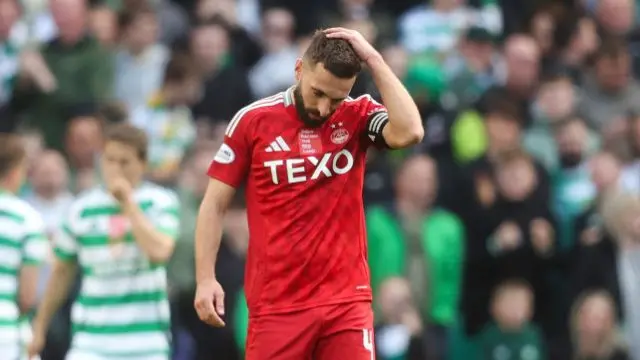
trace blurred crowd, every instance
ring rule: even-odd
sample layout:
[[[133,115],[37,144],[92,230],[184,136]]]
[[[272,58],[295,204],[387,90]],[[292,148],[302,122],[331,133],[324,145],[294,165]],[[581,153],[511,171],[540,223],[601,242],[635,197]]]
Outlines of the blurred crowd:
[[[0,0],[0,131],[20,133],[28,149],[30,171],[21,196],[41,212],[52,235],[77,194],[101,183],[97,166],[106,124],[128,121],[145,130],[150,138],[149,179],[176,190],[181,200],[182,233],[169,267],[175,359],[242,359],[248,314],[242,293],[244,256],[249,239],[243,199],[236,199],[227,215],[216,274],[227,292],[227,328],[215,330],[200,322],[193,309],[195,218],[209,178],[205,174],[231,116],[251,101],[284,90],[293,83],[293,67],[315,28],[341,26],[357,29],[376,46],[418,103],[426,129],[425,141],[410,151],[370,152],[365,186],[370,263],[376,315],[376,352],[381,360],[457,359],[501,360],[574,359],[605,360],[640,359],[640,85],[636,79],[640,72],[640,4],[633,0]],[[52,325],[43,360],[63,359],[70,337],[69,314],[71,299]],[[378,95],[370,74],[361,74],[351,95]],[[41,290],[50,267],[43,267]]]

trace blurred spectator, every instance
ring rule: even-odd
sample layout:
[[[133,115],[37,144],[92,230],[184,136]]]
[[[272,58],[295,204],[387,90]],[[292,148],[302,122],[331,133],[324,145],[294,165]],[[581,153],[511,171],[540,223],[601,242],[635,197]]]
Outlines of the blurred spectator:
[[[504,82],[504,86],[514,98],[520,109],[523,114],[528,114],[530,102],[535,94],[534,92],[538,84],[542,55],[540,48],[534,38],[529,35],[519,34],[515,34],[506,39],[504,46],[504,59],[506,68],[506,72]],[[526,117],[526,124],[530,120]]]
[[[408,11],[398,20],[401,44],[409,51],[414,54],[422,54],[426,53],[443,54],[453,49],[457,43],[462,31],[472,22],[472,9],[466,6],[466,0],[434,0],[427,4],[421,4]]]
[[[196,130],[190,106],[197,101],[200,94],[201,88],[197,70],[189,56],[178,53],[172,57],[167,66],[162,86],[156,94],[148,100],[147,104],[136,109],[132,112],[131,119],[132,124],[144,130],[149,138],[149,176],[152,181],[167,185],[175,184],[178,177],[179,167],[182,159],[189,149],[196,137]]]
[[[555,137],[559,161],[559,168],[552,173],[552,203],[554,214],[558,222],[559,232],[557,237],[558,249],[567,249],[573,246],[572,242],[574,238],[573,232],[576,218],[585,211],[595,198],[597,190],[591,179],[590,170],[586,162],[588,134],[586,126],[582,119],[573,117],[557,125]]]
[[[457,51],[448,57],[444,65],[444,70],[447,81],[447,89],[441,100],[445,108],[465,108],[473,105],[488,88],[495,84],[502,69],[502,64],[496,49],[494,36],[484,28],[478,27],[471,27],[460,40]]]
[[[170,56],[169,50],[163,45],[158,43],[158,35],[159,29],[155,11],[149,7],[140,7],[134,11],[126,12],[120,16],[120,48],[115,57],[115,73],[114,96],[127,105],[129,110],[133,110],[145,105],[153,94],[158,91],[162,84],[165,68]]]
[[[422,339],[422,331],[423,327],[419,312],[412,295],[409,282],[405,279],[400,277],[389,277],[380,284],[377,306],[380,310],[380,316],[376,323],[375,333],[376,337],[376,358],[383,360],[405,359],[410,360],[425,359],[424,346]]]
[[[617,327],[615,304],[608,293],[601,291],[591,291],[584,294],[575,302],[571,316],[572,348],[569,352],[551,352],[550,360],[571,359],[625,360],[630,359],[621,342]]]
[[[640,333],[640,312],[638,308],[636,299],[640,296],[638,289],[640,256],[640,198],[624,192],[612,192],[603,202],[601,209],[605,224],[614,237],[617,245],[617,256],[618,264],[617,271],[621,294],[624,318],[624,325],[632,358],[640,355],[640,348],[637,340]]]
[[[629,117],[627,129],[628,129],[627,135],[629,156],[629,160],[623,167],[620,180],[620,185],[622,189],[636,195],[640,195],[640,114],[630,114]]]
[[[249,73],[249,80],[253,94],[258,98],[263,98],[286,89],[291,85],[293,78],[293,71],[298,55],[298,50],[294,41],[294,34],[295,20],[290,12],[285,9],[279,8],[273,8],[265,11],[262,20],[262,43],[265,53],[262,57]]]
[[[10,38],[11,32],[20,17],[20,10],[17,0],[5,0],[0,3],[0,116],[3,120],[0,124],[0,130],[7,132],[13,130],[14,126],[14,120],[9,118],[9,111],[8,104],[13,92],[14,84],[19,68],[19,50],[18,45],[13,43]]]
[[[559,19],[553,37],[553,42],[555,59],[549,65],[558,65],[567,68],[572,80],[576,83],[581,83],[583,76],[583,69],[586,65],[588,59],[598,48],[600,39],[597,33],[597,25],[593,19],[578,13],[572,12]]]
[[[408,159],[396,175],[395,192],[395,202],[391,208],[371,207],[367,212],[367,224],[369,247],[369,258],[373,288],[375,293],[385,279],[391,276],[406,276],[410,283],[414,301],[425,323],[426,351],[430,358],[439,359],[447,358],[448,335],[451,326],[456,323],[458,316],[458,303],[461,286],[465,236],[462,224],[456,216],[444,210],[435,208],[434,204],[437,193],[437,170],[432,159],[423,155],[418,155]]]
[[[93,36],[100,42],[102,46],[108,49],[112,49],[117,45],[118,41],[119,26],[117,13],[111,7],[104,5],[93,6],[90,12],[89,19],[89,27]]]
[[[262,55],[263,51],[260,45],[242,24],[241,20],[247,20],[246,17],[257,17],[258,22],[250,25],[248,28],[261,27],[259,14],[255,13],[249,14],[239,12],[240,9],[247,0],[198,0],[196,6],[196,25],[209,23],[213,20],[226,29],[230,44],[225,46],[223,50],[228,51],[234,61],[235,65],[241,68],[249,68],[256,64]],[[264,9],[269,8],[265,3],[261,4]],[[272,7],[279,7],[279,5],[275,5]],[[260,37],[259,33],[256,37]]]
[[[94,39],[87,35],[87,20],[88,12],[86,0],[50,0],[51,13],[58,28],[58,37],[44,46],[40,51],[28,51],[23,56],[18,89],[15,99],[16,105],[23,113],[26,122],[42,131],[47,145],[58,150],[62,150],[67,115],[70,107],[76,103],[88,101],[99,101],[107,99],[111,92],[112,76],[112,65],[109,53]]]
[[[169,0],[156,0],[152,1],[140,0],[122,0],[125,11],[135,11],[140,7],[145,8],[151,5],[155,11],[158,20],[160,33],[159,36],[160,42],[166,45],[171,45],[187,33],[189,28],[189,21],[188,16],[184,10],[177,4]]]
[[[480,353],[477,359],[482,360],[505,359],[546,359],[543,337],[540,331],[531,321],[533,313],[534,294],[532,288],[525,282],[518,280],[506,280],[495,288],[491,302],[491,313],[494,321],[485,327],[478,337],[477,341]]]
[[[72,192],[76,194],[93,187],[101,181],[101,177],[98,167],[98,160],[103,144],[103,129],[104,125],[91,106],[85,107],[82,106],[77,109],[75,114],[69,119],[66,131],[65,146],[65,150],[70,166],[71,177],[70,182],[70,188]]]
[[[562,123],[568,120],[576,120],[583,121],[574,112],[578,100],[576,91],[568,74],[560,69],[543,77],[532,109],[532,124],[525,131],[523,138],[523,147],[539,161],[548,171],[553,172],[560,166],[557,146],[554,136],[555,129]],[[600,147],[600,139],[597,133],[590,129],[586,129],[586,141],[584,155],[590,155]]]
[[[479,206],[472,215],[468,213],[466,222],[468,235],[467,244],[467,254],[463,295],[463,306],[467,332],[474,334],[488,321],[487,305],[490,294],[495,285],[508,278],[522,278],[533,286],[535,297],[534,320],[539,323],[546,319],[548,303],[548,292],[545,281],[548,269],[547,263],[553,254],[556,246],[556,232],[547,197],[539,198],[543,184],[541,176],[530,157],[518,150],[500,156],[493,171],[487,175],[495,178],[495,183],[489,178],[477,178],[476,188]]]
[[[246,75],[243,69],[237,66],[231,55],[231,41],[229,32],[222,22],[214,19],[200,24],[191,31],[190,48],[194,58],[196,70],[204,81],[204,92],[202,96],[193,108],[194,118],[198,121],[204,121],[212,123],[221,122],[228,123],[237,111],[251,102],[253,97]],[[290,74],[293,80],[293,68]]]
[[[636,9],[637,3],[633,0],[600,0],[596,2],[595,9],[595,17],[601,26],[604,32],[615,35],[626,35],[635,27]]]
[[[30,175],[31,191],[24,197],[43,217],[48,234],[53,234],[61,226],[63,218],[74,198],[69,189],[69,173],[67,164],[62,155],[56,151],[48,150],[42,153],[35,161]]]
[[[617,38],[604,38],[594,57],[592,71],[585,79],[582,94],[578,108],[590,127],[602,133],[608,143],[622,139],[626,126],[626,118],[630,112],[640,113],[640,104],[637,100],[640,96],[640,88],[637,82],[633,79],[631,71],[631,59],[625,42]]]
[[[336,8],[323,11],[320,17],[320,23],[325,27],[333,27],[340,26],[343,22],[358,21],[371,21],[376,27],[382,44],[387,45],[391,40],[395,38],[396,32],[394,20],[386,11],[382,11],[378,7],[380,3],[373,0],[338,0]]]

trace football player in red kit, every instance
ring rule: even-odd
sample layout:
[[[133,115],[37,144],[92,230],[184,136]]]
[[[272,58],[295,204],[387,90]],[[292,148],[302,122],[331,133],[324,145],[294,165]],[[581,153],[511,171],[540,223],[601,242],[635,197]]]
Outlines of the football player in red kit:
[[[383,148],[401,148],[420,142],[424,133],[419,112],[410,95],[379,54],[357,31],[341,28],[332,28],[316,33],[302,58],[297,61],[295,69],[296,84],[286,91],[255,102],[240,110],[227,126],[224,140],[209,169],[210,183],[200,209],[196,233],[196,274],[198,285],[194,304],[200,318],[212,326],[224,326],[224,291],[216,280],[215,263],[221,237],[223,215],[237,188],[245,183],[250,240],[246,262],[245,289],[250,316],[245,359],[256,360],[333,360],[338,359],[369,360],[374,358],[373,335],[373,319],[362,194],[366,151],[371,145]],[[383,100],[384,106],[366,95],[353,99],[349,94],[363,63],[369,68]]]

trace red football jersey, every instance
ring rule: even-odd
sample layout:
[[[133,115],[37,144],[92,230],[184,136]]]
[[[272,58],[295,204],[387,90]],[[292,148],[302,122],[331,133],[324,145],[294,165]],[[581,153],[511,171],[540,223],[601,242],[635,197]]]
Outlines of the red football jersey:
[[[324,305],[355,301],[371,301],[371,292],[367,257],[366,234],[362,194],[366,152],[371,144],[383,144],[381,132],[388,119],[386,109],[369,96],[346,100],[320,128],[309,128],[300,120],[293,99],[293,90],[284,92],[258,101],[240,110],[228,125],[223,144],[214,159],[208,172],[209,176],[236,188],[246,180],[246,198],[250,236],[246,267],[245,290],[249,309],[252,315],[293,311]]]

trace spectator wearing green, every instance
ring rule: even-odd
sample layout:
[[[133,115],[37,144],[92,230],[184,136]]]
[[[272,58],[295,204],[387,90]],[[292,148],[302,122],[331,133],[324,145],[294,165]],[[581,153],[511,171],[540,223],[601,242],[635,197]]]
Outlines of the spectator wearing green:
[[[458,307],[461,286],[465,243],[465,236],[463,226],[460,220],[450,212],[432,207],[437,191],[435,162],[425,155],[410,157],[399,170],[396,180],[396,201],[393,209],[378,207],[369,208],[366,215],[368,235],[369,261],[372,285],[375,295],[381,282],[388,277],[401,276],[408,278],[412,287],[413,296],[427,326],[427,336],[431,345],[429,349],[436,358],[444,358],[448,352],[448,332],[457,322],[459,316]]]
[[[2,358],[22,360],[26,359],[24,331],[30,332],[28,324],[24,319],[35,304],[39,267],[48,256],[48,245],[45,233],[45,224],[39,213],[26,202],[18,198],[15,194],[20,188],[24,179],[26,160],[26,152],[18,136],[2,134],[0,138],[0,255],[0,330],[0,353]]]
[[[45,137],[46,146],[63,151],[63,142],[69,108],[75,104],[86,102],[99,102],[107,99],[111,92],[113,73],[112,59],[110,53],[99,44],[93,37],[89,36],[86,21],[88,15],[87,4],[85,0],[51,0],[50,9],[58,30],[58,37],[43,46],[38,50],[25,50],[13,102],[14,109],[21,113],[25,122],[41,131]]]
[[[494,321],[485,327],[483,331],[477,336],[478,353],[477,360],[499,360],[506,359],[539,360],[547,359],[542,335],[538,328],[530,322],[533,311],[533,291],[529,285],[519,280],[508,280],[497,286],[494,292],[491,307],[491,311]]]

